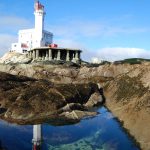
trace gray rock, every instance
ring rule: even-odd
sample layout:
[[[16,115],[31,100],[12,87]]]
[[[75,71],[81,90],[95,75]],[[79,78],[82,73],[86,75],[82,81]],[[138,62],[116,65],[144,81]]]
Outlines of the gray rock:
[[[100,105],[103,101],[103,99],[101,95],[99,94],[101,93],[96,92],[92,94],[88,101],[85,105],[85,106],[89,108]]]

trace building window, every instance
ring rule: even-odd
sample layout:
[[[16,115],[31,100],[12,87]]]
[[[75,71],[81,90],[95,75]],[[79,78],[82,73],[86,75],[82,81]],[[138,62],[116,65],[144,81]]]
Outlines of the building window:
[[[23,50],[23,53],[26,53],[27,51],[28,50]]]

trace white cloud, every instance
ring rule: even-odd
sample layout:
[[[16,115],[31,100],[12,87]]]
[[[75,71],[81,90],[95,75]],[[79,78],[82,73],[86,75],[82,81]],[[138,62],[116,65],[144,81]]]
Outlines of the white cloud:
[[[49,27],[49,28],[56,36],[67,37],[74,37],[72,38],[81,37],[88,37],[99,36],[97,35],[101,34],[101,30],[103,29],[103,25],[100,25],[102,24],[96,22],[82,21],[76,20],[78,21],[70,21],[62,22],[58,25],[54,25]]]
[[[92,56],[90,51],[90,55],[93,57],[94,57],[98,59],[99,60],[107,60],[111,61],[120,60],[128,58],[146,58],[150,59],[150,50],[148,50],[137,48],[127,48],[119,47],[116,47],[112,48],[104,48],[97,50],[97,51],[95,54],[93,53],[92,52]],[[88,54],[89,53],[85,54],[88,55]]]
[[[117,37],[123,36],[126,34],[130,36],[130,34],[134,34],[136,37],[136,34],[141,33],[146,33],[150,31],[150,28],[134,26],[134,27],[130,26],[127,24],[115,24],[114,21],[100,22],[100,21],[72,20],[65,20],[63,23],[63,21],[50,27],[49,28],[59,40],[56,40],[58,44],[62,45],[62,47],[78,47],[83,50],[82,58],[89,61],[93,57],[95,61],[97,59],[98,61],[102,59],[114,61],[115,60],[137,57],[150,58],[150,51],[138,48],[126,48],[122,47],[106,48],[102,48],[98,50],[91,51],[87,50],[90,49],[86,47],[86,41],[89,41],[90,39],[97,38],[105,37],[109,38],[113,36],[119,36]]]
[[[17,37],[12,35],[6,34],[0,34],[0,56],[4,55],[4,53],[8,52],[9,49],[10,51],[11,43],[17,41]]]
[[[31,27],[31,22],[27,19],[16,16],[1,16],[0,27],[0,31],[2,31],[8,29],[14,29],[18,30],[19,29]]]
[[[73,20],[65,20],[65,22],[60,22],[59,24],[55,24],[55,25],[49,27],[50,30],[57,36],[67,38],[87,38],[98,37],[111,36],[115,36],[121,34],[129,34],[142,33],[149,32],[150,30],[150,28],[144,27],[143,28],[139,27],[134,27],[123,25],[117,25],[119,24],[112,25],[111,22],[107,23],[102,22],[98,21],[93,21],[77,20],[71,21]]]
[[[17,35],[18,30],[25,28],[29,28],[30,27],[31,29],[31,22],[27,19],[22,18],[15,16],[1,16],[0,25],[0,56],[1,56],[9,50],[10,50],[11,46],[11,43],[16,42],[17,42],[17,38],[18,34]],[[12,34],[15,33],[15,35]]]

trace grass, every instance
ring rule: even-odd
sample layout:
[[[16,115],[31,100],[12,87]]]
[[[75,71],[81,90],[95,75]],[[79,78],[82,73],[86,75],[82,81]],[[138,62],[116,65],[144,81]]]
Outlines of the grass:
[[[121,61],[116,61],[113,63],[118,64],[132,64],[130,65],[135,64],[141,64],[143,62],[150,62],[150,59],[138,58],[128,58],[130,59],[119,60]]]
[[[118,90],[116,91],[117,93],[116,92],[117,97],[116,98],[119,102],[119,100],[123,100],[126,99],[126,100],[130,99],[136,95],[138,97],[142,97],[148,90],[148,88],[144,87],[140,81],[138,77],[134,77],[132,78],[126,75],[122,76],[117,82]]]

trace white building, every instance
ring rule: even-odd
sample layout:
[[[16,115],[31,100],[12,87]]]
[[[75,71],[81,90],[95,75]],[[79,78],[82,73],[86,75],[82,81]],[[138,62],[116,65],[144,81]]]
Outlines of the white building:
[[[103,60],[96,57],[92,57],[91,62],[94,64],[98,64],[103,62]]]
[[[52,43],[53,39],[53,34],[51,32],[44,30],[44,19],[45,15],[44,6],[38,1],[36,1],[34,5],[35,24],[35,28],[31,29],[21,30],[19,30],[18,37],[18,43],[12,43],[11,50],[14,51],[22,53],[24,53],[30,50],[35,48],[47,46]]]

